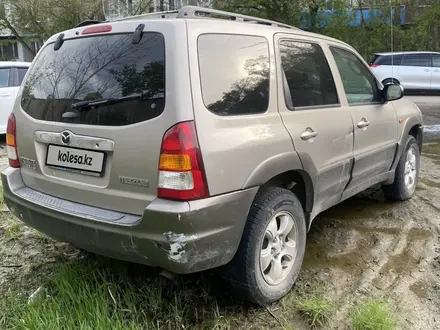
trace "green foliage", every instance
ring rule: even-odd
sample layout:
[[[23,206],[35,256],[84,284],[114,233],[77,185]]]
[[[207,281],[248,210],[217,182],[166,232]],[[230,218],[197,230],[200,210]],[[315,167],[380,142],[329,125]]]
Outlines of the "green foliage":
[[[425,0],[431,6],[423,10],[407,5],[406,21],[411,20],[414,24],[404,27],[400,26],[400,15],[401,11],[400,2],[392,1],[392,7],[395,11],[393,17],[393,27],[389,25],[391,10],[390,1],[362,1],[359,6],[351,9],[361,12],[361,17],[365,17],[366,8],[379,10],[384,13],[369,20],[361,19],[361,26],[350,26],[349,22],[354,18],[354,13],[347,11],[347,2],[342,0],[336,0],[331,3],[335,13],[329,18],[325,18],[322,14],[327,2],[322,0],[306,0],[298,1],[276,0],[269,1],[261,0],[214,0],[212,5],[216,8],[275,20],[292,25],[299,26],[301,22],[309,22],[309,30],[329,36],[346,42],[355,48],[367,61],[371,59],[374,53],[394,50],[399,51],[427,50],[440,51],[439,41],[440,9],[440,2],[433,0]],[[325,22],[324,27],[320,22]],[[303,12],[299,8],[304,8]]]
[[[377,300],[370,300],[362,303],[356,307],[352,315],[352,325],[354,330],[392,330],[396,329],[396,323],[389,301],[380,300],[376,299]]]
[[[330,318],[335,308],[335,304],[323,297],[311,297],[300,300],[298,300],[295,305],[299,312],[306,317],[308,322],[310,326],[314,327],[319,326],[323,326]]]

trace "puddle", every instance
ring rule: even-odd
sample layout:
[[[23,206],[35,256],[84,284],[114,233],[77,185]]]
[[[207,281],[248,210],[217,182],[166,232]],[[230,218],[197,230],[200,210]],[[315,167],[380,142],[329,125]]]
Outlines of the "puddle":
[[[411,228],[408,233],[408,238],[407,236],[408,242],[412,242],[424,240],[431,238],[433,235],[431,231],[425,229],[419,228]]]
[[[370,249],[366,246],[364,247],[358,246],[353,252],[329,254],[330,246],[326,244],[311,242],[313,243],[307,245],[303,265],[303,269],[313,269],[336,268],[351,274],[361,272],[365,269],[367,263],[364,258]]]
[[[394,273],[399,275],[412,270],[418,266],[418,258],[414,257],[410,250],[408,245],[400,254],[389,256],[388,260],[384,266],[381,269],[379,273],[382,274],[387,274],[392,271]]]
[[[440,125],[427,125],[423,127],[423,131],[426,132],[440,132]]]
[[[427,284],[421,280],[416,282],[409,287],[412,292],[419,298],[423,299],[427,299],[429,297],[429,293]]]
[[[420,181],[424,184],[428,186],[436,188],[440,188],[440,182],[438,182],[425,178],[421,178]]]

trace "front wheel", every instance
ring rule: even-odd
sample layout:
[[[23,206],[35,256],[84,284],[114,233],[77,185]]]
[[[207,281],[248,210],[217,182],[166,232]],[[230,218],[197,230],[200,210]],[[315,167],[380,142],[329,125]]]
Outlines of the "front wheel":
[[[259,305],[264,305],[277,300],[284,296],[292,287],[298,275],[304,256],[307,230],[302,205],[295,195],[288,190],[277,187],[270,187],[260,190],[252,205],[238,250],[234,258],[227,267],[228,279],[234,288],[234,292],[241,299],[248,300]]]
[[[420,152],[418,144],[416,140],[413,136],[408,136],[404,149],[396,169],[395,178],[394,183],[383,187],[383,191],[386,198],[393,201],[402,201],[410,199],[415,193],[416,187],[418,182],[418,178],[420,170]]]

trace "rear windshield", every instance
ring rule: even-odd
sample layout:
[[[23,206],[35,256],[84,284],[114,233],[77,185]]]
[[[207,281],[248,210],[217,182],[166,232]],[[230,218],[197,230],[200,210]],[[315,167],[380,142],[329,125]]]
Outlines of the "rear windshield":
[[[165,45],[163,35],[159,33],[149,32],[144,34],[139,44],[132,44],[132,33],[89,37],[65,40],[60,49],[55,52],[53,44],[47,45],[33,64],[25,80],[21,104],[24,111],[34,118],[40,120],[78,124],[117,126],[127,125],[151,119],[160,115],[164,109],[165,77]]]

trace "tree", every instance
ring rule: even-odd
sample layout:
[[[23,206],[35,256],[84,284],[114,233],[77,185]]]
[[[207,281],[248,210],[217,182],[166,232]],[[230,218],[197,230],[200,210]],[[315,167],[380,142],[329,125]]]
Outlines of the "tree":
[[[300,10],[302,6],[302,0],[246,0],[213,0],[212,4],[214,8],[220,9],[233,12],[274,20],[295,26],[299,25],[301,12]]]
[[[0,0],[0,28],[8,29],[31,55],[35,56],[35,51],[29,44],[29,39],[22,36],[30,35],[38,38],[44,40],[55,34],[73,27],[84,20],[96,20],[105,21],[106,17],[105,8],[109,8],[110,5],[118,7],[123,14],[128,15],[136,15],[149,12],[151,7],[154,2],[153,0],[48,0]]]

